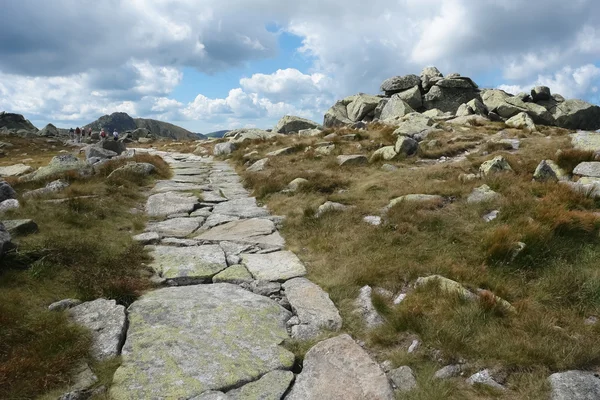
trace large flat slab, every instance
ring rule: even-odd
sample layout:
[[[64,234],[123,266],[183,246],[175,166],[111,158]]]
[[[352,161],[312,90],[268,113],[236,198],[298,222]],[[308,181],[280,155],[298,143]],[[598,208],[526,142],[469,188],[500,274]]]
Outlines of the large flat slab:
[[[292,278],[303,276],[306,274],[306,269],[302,263],[295,254],[289,251],[280,251],[266,254],[242,254],[242,263],[248,270],[256,280],[277,281],[285,281]]]
[[[175,175],[170,179],[175,182],[187,183],[206,184],[208,183],[208,179],[206,177],[197,175]]]
[[[122,353],[122,364],[115,373],[110,393],[114,400],[145,399],[189,399],[211,390],[220,390],[224,391],[254,381],[271,371],[290,369],[294,361],[294,355],[279,345],[288,337],[284,324],[291,314],[268,297],[257,295],[231,284],[214,284],[161,289],[148,293],[130,306],[128,311],[130,322],[128,334]]]
[[[183,182],[177,182],[169,180],[163,181],[158,181],[152,191],[156,193],[161,193],[173,191],[198,191],[209,190],[211,186],[204,184],[191,183]]]
[[[205,245],[203,246],[182,247],[162,246],[147,246],[148,249],[152,251],[153,261],[150,265],[159,275],[167,279],[168,283],[179,285],[184,285],[207,282],[215,275],[227,268],[227,264],[225,254],[219,245]]]
[[[268,210],[257,205],[255,198],[250,197],[248,198],[242,198],[221,203],[215,206],[213,210],[214,214],[230,215],[242,218],[255,218],[268,216],[269,214]]]
[[[199,228],[204,221],[204,218],[200,217],[194,218],[174,218],[159,222],[152,222],[147,225],[146,231],[155,232],[164,237],[169,237],[184,238],[191,234]]]
[[[184,213],[188,214],[195,209],[198,199],[195,195],[186,193],[167,192],[165,193],[160,193],[149,196],[146,205],[146,213],[150,216],[164,216]]]
[[[208,173],[208,169],[202,168],[203,169],[197,168],[173,168],[173,173],[177,175],[197,175],[206,176]]]
[[[276,230],[274,223],[271,220],[254,218],[230,222],[222,225],[217,226],[197,236],[196,239],[215,241],[228,241],[261,245],[266,246],[283,246],[285,242],[281,236]]]

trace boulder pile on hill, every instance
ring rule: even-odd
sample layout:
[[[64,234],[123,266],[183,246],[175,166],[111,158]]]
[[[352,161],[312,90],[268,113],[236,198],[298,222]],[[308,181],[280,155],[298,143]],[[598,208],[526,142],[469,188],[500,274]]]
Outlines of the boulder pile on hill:
[[[426,67],[419,76],[415,75],[396,76],[385,80],[381,85],[382,95],[357,94],[338,101],[325,113],[323,125],[329,127],[353,125],[375,121],[396,125],[407,115],[420,112],[430,118],[435,117],[448,119],[452,117],[462,118],[457,122],[467,122],[472,119],[499,121],[507,121],[515,117],[523,124],[527,124],[530,129],[534,128],[529,119],[535,124],[554,126],[569,129],[578,129],[593,130],[600,129],[600,107],[581,100],[568,100],[558,94],[552,94],[549,88],[544,86],[533,87],[530,94],[524,93],[513,95],[498,89],[480,89],[472,79],[455,73],[444,76],[436,67]]]
[[[26,119],[20,114],[9,113],[2,111],[0,114],[0,131],[6,134],[11,133],[16,134],[20,136],[32,136],[36,134],[38,130],[30,121]]]

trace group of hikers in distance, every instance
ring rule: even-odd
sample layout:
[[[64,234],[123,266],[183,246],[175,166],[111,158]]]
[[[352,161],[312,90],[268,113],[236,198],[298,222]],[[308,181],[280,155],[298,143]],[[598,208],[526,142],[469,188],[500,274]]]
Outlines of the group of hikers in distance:
[[[90,126],[88,129],[77,127],[76,129],[70,128],[69,132],[70,138],[77,143],[81,142],[82,137],[85,137],[86,133],[91,139],[92,133],[92,129]],[[105,140],[108,135],[104,128],[102,128],[99,137],[101,141]],[[112,134],[114,140],[116,141],[120,138],[116,128]]]

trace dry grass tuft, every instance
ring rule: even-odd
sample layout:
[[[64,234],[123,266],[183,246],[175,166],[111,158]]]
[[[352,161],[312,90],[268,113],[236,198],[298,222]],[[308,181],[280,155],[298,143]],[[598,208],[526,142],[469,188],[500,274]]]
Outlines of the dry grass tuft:
[[[565,170],[569,175],[573,171],[576,166],[582,162],[591,161],[595,161],[595,155],[593,151],[589,151],[574,149],[567,149],[559,152],[556,156],[556,161],[559,166]]]

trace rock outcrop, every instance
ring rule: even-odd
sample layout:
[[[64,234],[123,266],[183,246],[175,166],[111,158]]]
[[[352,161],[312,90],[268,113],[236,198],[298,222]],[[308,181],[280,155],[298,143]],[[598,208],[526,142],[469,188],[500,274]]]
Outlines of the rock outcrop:
[[[310,129],[321,129],[320,125],[310,120],[290,115],[286,115],[281,118],[273,130],[273,132],[285,134],[296,133],[301,130]]]
[[[27,132],[35,133],[39,131],[30,121],[24,118],[22,114],[17,114],[4,112],[0,112],[0,129],[5,129],[11,132],[16,133],[23,130]]]

